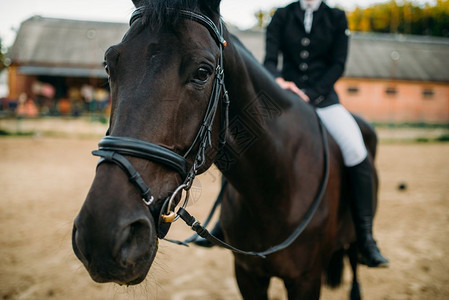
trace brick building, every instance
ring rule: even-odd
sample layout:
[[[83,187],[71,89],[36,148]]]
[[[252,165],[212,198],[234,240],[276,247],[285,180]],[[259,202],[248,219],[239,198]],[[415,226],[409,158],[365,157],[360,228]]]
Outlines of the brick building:
[[[442,38],[406,35],[363,33],[355,33],[351,35],[349,55],[344,76],[336,83],[336,89],[339,94],[341,101],[350,111],[361,115],[371,121],[382,122],[412,122],[449,123],[449,38]],[[233,30],[253,53],[259,61],[263,61],[264,51],[264,32],[260,30],[253,30],[241,32]]]
[[[449,123],[449,38],[443,38],[381,34],[354,34],[351,40],[349,57],[344,77],[338,82],[336,88],[341,98],[342,103],[352,111],[363,115],[370,120],[384,122],[418,122]]]

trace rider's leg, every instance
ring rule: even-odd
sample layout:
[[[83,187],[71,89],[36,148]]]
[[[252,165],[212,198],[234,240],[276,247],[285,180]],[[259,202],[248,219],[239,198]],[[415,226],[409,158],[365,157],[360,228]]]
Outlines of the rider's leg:
[[[368,154],[363,141],[363,137],[357,124],[351,114],[341,104],[337,104],[327,107],[317,109],[317,113],[341,149],[343,155],[344,163],[348,170],[351,189],[354,201],[352,201],[352,211],[357,237],[357,244],[362,258],[362,262],[371,267],[380,267],[388,265],[388,260],[382,256],[373,237],[372,228],[374,212],[373,207],[373,174],[370,163],[368,159]]]
[[[360,164],[348,168],[348,173],[351,184],[351,191],[355,201],[352,201],[352,208],[357,237],[357,241],[358,249],[361,255],[361,263],[368,265],[370,267],[385,267],[388,265],[388,261],[380,252],[373,237],[372,231],[373,223],[373,204],[372,200],[373,196],[373,183],[371,165],[367,157]]]

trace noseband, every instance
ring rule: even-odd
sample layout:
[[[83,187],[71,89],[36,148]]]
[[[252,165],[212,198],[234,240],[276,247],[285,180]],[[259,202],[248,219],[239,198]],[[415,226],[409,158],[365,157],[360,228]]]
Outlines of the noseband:
[[[178,173],[184,181],[170,196],[166,198],[162,207],[158,222],[158,238],[164,238],[168,231],[170,223],[178,218],[174,211],[176,205],[175,200],[177,195],[185,190],[186,196],[182,207],[186,207],[189,197],[189,191],[199,169],[207,162],[205,153],[208,146],[212,147],[211,133],[213,124],[220,100],[222,105],[222,128],[220,134],[220,147],[225,144],[228,125],[229,98],[224,83],[223,56],[223,50],[226,46],[226,42],[222,35],[222,24],[220,19],[219,29],[209,17],[191,11],[180,10],[179,15],[186,19],[192,20],[206,27],[219,46],[219,57],[215,72],[212,91],[205,114],[198,132],[190,147],[184,155],[178,154],[162,146],[137,139],[126,137],[106,136],[99,143],[99,150],[92,151],[93,155],[102,157],[98,163],[108,162],[116,164],[122,168],[127,175],[129,180],[139,189],[143,202],[151,208],[154,198],[150,189],[141,176],[125,156],[137,157],[158,163]],[[138,7],[132,15],[130,21],[130,26],[142,16],[146,7]],[[190,168],[187,159],[195,148],[198,148]]]

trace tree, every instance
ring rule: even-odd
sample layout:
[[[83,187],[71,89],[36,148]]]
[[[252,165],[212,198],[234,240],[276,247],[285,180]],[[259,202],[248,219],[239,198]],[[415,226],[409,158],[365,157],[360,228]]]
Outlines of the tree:
[[[394,33],[440,36],[445,36],[449,37],[449,0],[437,0],[434,5],[427,4],[423,6],[419,6],[412,1],[406,0],[399,1],[391,0],[387,3],[375,4],[364,9],[357,7],[352,11],[348,13],[348,20],[350,29],[354,31],[360,31],[364,32],[371,31],[375,32]]]
[[[436,0],[435,4],[431,5],[430,4],[420,5],[416,4],[414,0],[391,0],[385,3],[374,4],[365,8],[356,7],[353,11],[348,12],[347,16],[350,30],[353,31],[370,32],[395,33],[449,37],[449,0]],[[258,22],[256,26],[263,28],[268,24],[276,9],[267,11],[259,10],[254,14]]]
[[[269,23],[276,10],[276,8],[272,8],[271,10],[259,10],[254,14],[257,20],[257,23],[256,27],[261,28],[265,28]]]

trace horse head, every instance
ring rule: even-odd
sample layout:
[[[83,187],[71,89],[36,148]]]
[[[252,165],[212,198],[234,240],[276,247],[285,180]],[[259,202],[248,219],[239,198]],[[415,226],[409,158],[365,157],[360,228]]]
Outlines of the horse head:
[[[160,219],[172,211],[182,197],[174,191],[187,190],[195,175],[207,169],[213,162],[213,154],[219,142],[220,121],[215,116],[218,107],[216,99],[222,99],[222,50],[224,43],[220,31],[219,1],[148,1],[133,0],[136,10],[131,20],[130,28],[120,43],[109,48],[105,54],[105,69],[109,76],[112,102],[109,136],[100,142],[100,150],[94,153],[101,157],[91,188],[79,213],[74,222],[72,241],[74,252],[85,266],[93,280],[100,282],[115,282],[121,284],[138,284],[145,278],[156,255],[159,238],[163,237],[170,224]]]

